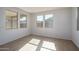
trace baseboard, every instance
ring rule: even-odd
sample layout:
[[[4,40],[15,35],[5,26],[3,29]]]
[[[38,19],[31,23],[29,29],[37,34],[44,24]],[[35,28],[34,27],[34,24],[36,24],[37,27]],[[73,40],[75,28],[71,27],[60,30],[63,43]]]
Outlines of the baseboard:
[[[77,47],[78,48],[79,48],[79,44],[77,44],[73,39],[72,41]]]
[[[14,40],[12,40],[8,42],[1,43],[0,45],[3,45],[13,41],[15,41],[22,38],[30,36],[32,34],[28,34],[28,35],[18,38]]]
[[[57,38],[53,37],[43,36],[43,35],[31,34],[32,35],[44,37],[53,39],[57,39],[68,40],[68,39]]]
[[[32,34],[28,34],[28,35],[21,37],[11,41],[4,43],[0,44],[1,45],[3,45],[16,40],[26,37],[34,35],[36,36],[47,37],[45,38],[57,39],[68,40],[66,39],[58,38],[45,36],[41,35]]]

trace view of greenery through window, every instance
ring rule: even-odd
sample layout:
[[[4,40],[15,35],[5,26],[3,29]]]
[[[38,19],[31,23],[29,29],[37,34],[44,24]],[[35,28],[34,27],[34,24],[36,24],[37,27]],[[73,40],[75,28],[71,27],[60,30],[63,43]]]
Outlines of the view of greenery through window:
[[[26,28],[27,26],[27,16],[25,15],[20,15],[20,28]]]
[[[37,16],[37,27],[44,28],[42,27],[48,28],[52,28],[53,26],[53,15],[51,14],[47,14],[49,15],[43,15]]]

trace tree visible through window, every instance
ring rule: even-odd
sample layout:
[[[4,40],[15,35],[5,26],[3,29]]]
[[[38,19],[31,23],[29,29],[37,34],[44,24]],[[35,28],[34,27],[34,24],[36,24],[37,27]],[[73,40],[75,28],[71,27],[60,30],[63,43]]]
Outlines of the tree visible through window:
[[[53,26],[53,14],[49,14],[47,15],[43,15],[37,16],[37,27],[43,28],[42,27],[48,28],[52,28]]]
[[[42,29],[43,25],[43,21],[44,21],[42,14],[41,16],[37,16],[37,27],[41,27]]]
[[[20,16],[20,28],[26,28],[27,26],[27,16],[22,14]]]
[[[53,15],[51,14],[49,15],[45,15],[45,27],[48,28],[52,28],[53,26],[53,17],[52,19]]]

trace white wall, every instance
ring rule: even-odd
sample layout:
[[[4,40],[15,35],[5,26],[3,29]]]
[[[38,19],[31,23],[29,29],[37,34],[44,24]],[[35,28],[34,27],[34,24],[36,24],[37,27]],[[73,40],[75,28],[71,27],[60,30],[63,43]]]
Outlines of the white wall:
[[[4,44],[17,39],[22,37],[25,36],[29,35],[31,33],[30,28],[30,14],[21,10],[17,8],[1,8],[0,6],[0,45]],[[6,22],[5,15],[5,10],[7,9],[12,9],[13,10],[22,12],[26,13],[27,16],[28,14],[28,28],[26,29],[19,29],[21,28],[17,29],[6,29],[5,26],[5,20]]]
[[[79,49],[79,31],[77,31],[77,9],[78,8],[74,7],[72,9],[72,40],[76,45]]]
[[[31,23],[33,23],[32,26],[32,34],[46,36],[56,38],[66,39],[71,40],[72,38],[70,37],[72,37],[71,33],[72,33],[71,29],[72,23],[71,14],[72,16],[71,10],[73,9],[69,8],[62,8],[64,9],[54,10],[45,12],[37,13],[32,15],[33,17],[32,21],[33,20]],[[38,15],[42,15],[40,14],[54,14],[54,19],[53,28],[52,29],[38,28],[37,29],[36,24],[35,21],[36,23],[36,18],[34,18]]]
[[[23,12],[29,16],[28,19],[28,28],[26,29],[17,29],[9,30],[11,29],[7,30],[6,31],[5,24],[5,19],[6,21],[5,16],[5,9],[7,8],[0,8],[0,45],[3,44],[7,43],[11,41],[15,40],[24,36],[26,36],[30,34],[40,35],[45,36],[56,38],[66,39],[71,40],[72,38],[72,18],[71,20],[72,16],[71,18],[72,14],[72,12],[71,14],[72,10],[71,12],[72,8],[67,8],[56,10],[49,11],[45,12],[36,13],[34,14],[30,14],[26,12]],[[35,16],[37,15],[41,15],[39,14],[54,14],[54,19],[53,28],[51,29],[45,29],[43,28],[44,29],[38,28],[36,28],[36,20]],[[14,9],[14,10],[22,12],[22,10],[16,8],[9,8],[13,10]]]

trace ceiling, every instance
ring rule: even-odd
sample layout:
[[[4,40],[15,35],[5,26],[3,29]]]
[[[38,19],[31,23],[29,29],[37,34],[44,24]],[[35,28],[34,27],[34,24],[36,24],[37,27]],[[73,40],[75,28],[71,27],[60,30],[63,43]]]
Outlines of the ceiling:
[[[21,7],[19,8],[30,13],[34,13],[46,11],[53,10],[60,9],[61,7]],[[63,8],[64,7],[62,7],[62,8]]]

